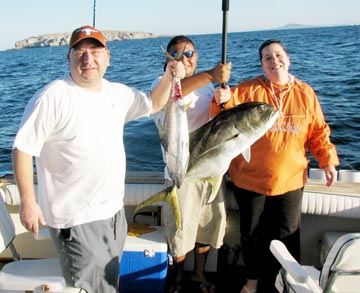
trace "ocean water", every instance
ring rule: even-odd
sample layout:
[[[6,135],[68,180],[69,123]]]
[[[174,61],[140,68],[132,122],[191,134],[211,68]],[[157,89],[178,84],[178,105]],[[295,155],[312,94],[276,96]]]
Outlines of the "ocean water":
[[[228,33],[227,60],[232,62],[232,75],[228,84],[232,86],[245,79],[251,78],[262,73],[258,56],[258,47],[263,40],[270,38],[280,39],[287,47],[291,60],[291,73],[312,86],[315,90],[321,103],[326,119],[332,130],[331,139],[336,146],[340,159],[339,169],[347,169],[360,170],[360,33],[360,26],[343,26],[341,27],[330,27],[233,33]],[[68,71],[68,64],[66,59],[67,47],[48,47],[20,50],[0,51],[0,103],[1,107],[0,122],[0,176],[11,173],[11,147],[26,103],[36,91],[52,80],[61,76]],[[145,91],[149,90],[151,83],[158,75],[162,74],[164,57],[159,46],[166,46],[171,37],[161,37],[152,39],[119,41],[109,42],[111,53],[111,64],[105,76],[108,80],[121,82]],[[158,135],[152,120],[143,118],[125,125],[124,138],[127,157],[127,171],[163,171],[163,165]],[[196,44],[199,55],[198,70],[209,69],[221,60],[221,34],[207,34],[190,36]],[[310,166],[316,168],[318,163],[310,156]]]

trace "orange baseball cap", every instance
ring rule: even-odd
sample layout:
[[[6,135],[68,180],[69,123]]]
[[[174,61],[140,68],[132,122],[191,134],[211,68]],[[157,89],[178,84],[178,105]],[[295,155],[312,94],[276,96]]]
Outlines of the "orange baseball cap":
[[[71,36],[69,46],[70,49],[76,45],[80,41],[85,39],[90,38],[94,39],[98,41],[105,47],[106,47],[106,43],[105,39],[103,35],[100,31],[93,27],[89,25],[88,25],[80,27],[74,30]]]

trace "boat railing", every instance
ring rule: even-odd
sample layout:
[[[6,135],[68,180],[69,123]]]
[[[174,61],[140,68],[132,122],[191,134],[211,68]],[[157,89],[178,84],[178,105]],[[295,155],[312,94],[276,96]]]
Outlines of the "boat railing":
[[[348,170],[342,169],[338,171],[338,175],[337,180],[341,182],[360,182],[360,171],[356,170]],[[310,179],[316,179],[325,180],[325,174],[323,170],[324,169],[316,168],[310,168],[308,174]]]
[[[318,177],[318,170],[310,169],[309,173],[310,178],[304,189],[304,194],[302,208],[302,213],[356,218],[360,218],[360,182],[356,182],[360,173],[359,171],[351,172],[344,170],[339,170],[339,177],[346,181],[339,181],[330,187],[326,187],[324,179]],[[162,172],[126,172],[125,185],[124,206],[134,206],[158,192],[164,189],[164,180]],[[0,187],[7,203],[13,205],[20,205],[20,199],[14,179],[12,175],[7,175],[0,178]],[[232,193],[231,188],[227,188],[225,192],[226,194],[226,204],[228,209],[233,210],[237,210],[237,205]],[[160,203],[156,205],[163,206]]]

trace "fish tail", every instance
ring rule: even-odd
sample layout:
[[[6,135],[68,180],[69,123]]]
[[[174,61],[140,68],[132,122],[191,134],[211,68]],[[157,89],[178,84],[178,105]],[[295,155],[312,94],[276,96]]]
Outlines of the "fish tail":
[[[181,216],[181,210],[177,194],[177,188],[175,187],[174,186],[168,194],[167,199],[167,200],[171,207],[173,211],[175,218],[177,230],[178,232],[181,228],[181,221],[182,223]]]
[[[177,231],[181,229],[181,213],[180,206],[177,194],[177,188],[174,186],[167,188],[154,195],[142,202],[138,204],[135,210],[135,213],[142,208],[143,208],[157,202],[164,201],[168,202],[172,209],[174,214],[176,223]]]
[[[165,189],[159,192],[147,199],[138,204],[135,210],[135,212],[136,212],[141,209],[145,207],[153,204],[157,202],[164,201],[165,201],[167,196],[168,190],[168,188]]]

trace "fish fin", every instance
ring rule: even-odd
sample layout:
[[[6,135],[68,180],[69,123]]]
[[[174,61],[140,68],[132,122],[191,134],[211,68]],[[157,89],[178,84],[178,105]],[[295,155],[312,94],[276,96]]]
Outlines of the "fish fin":
[[[208,153],[213,151],[217,149],[218,148],[220,148],[224,146],[227,142],[232,140],[238,137],[240,135],[238,134],[237,134],[233,136],[228,138],[224,141],[214,146],[207,149],[203,152],[197,156],[199,158],[207,154]]]
[[[167,200],[166,199],[167,193],[169,188],[167,188],[159,192],[147,199],[143,201],[137,205],[134,212],[136,212],[141,209],[147,206],[152,205],[152,204],[158,202]]]
[[[242,154],[246,162],[249,163],[251,158],[251,154],[250,147],[246,149],[242,152]]]
[[[214,147],[212,147],[203,152],[197,156],[199,158],[207,154],[207,153],[212,151],[219,147],[219,145],[218,145]]]
[[[162,51],[166,56],[168,58],[171,60],[175,60],[175,58],[171,55],[161,46],[160,46],[162,50]]]
[[[156,125],[158,130],[159,137],[162,144],[163,144],[164,139],[165,135],[165,129],[163,123],[159,120]]]
[[[166,56],[168,58],[171,60],[175,60],[180,61],[182,58],[183,53],[185,52],[186,46],[187,45],[185,45],[182,50],[181,55],[180,53],[179,57],[176,58],[174,57],[170,54],[161,46],[160,46],[163,52]]]
[[[183,105],[185,111],[186,111],[190,108],[193,108],[194,106],[193,107],[191,102],[189,103],[187,103]]]
[[[217,176],[204,178],[204,181],[207,181],[211,186],[211,194],[209,198],[207,203],[211,203],[215,198],[220,188],[222,181],[222,179],[223,175],[219,176]]]
[[[175,218],[177,230],[181,230],[181,211],[179,202],[177,194],[177,190],[176,186],[172,186],[165,189],[157,193],[149,198],[138,204],[136,208],[135,209],[135,213],[139,210],[154,203],[162,201],[166,201],[171,207],[173,211]]]
[[[173,187],[170,192],[168,199],[168,201],[173,211],[175,218],[177,230],[178,231],[181,229],[182,221],[180,204],[178,199],[177,192],[177,188],[175,187]]]
[[[164,125],[162,121],[161,120],[160,118],[156,123],[156,125],[159,131],[163,131],[164,129]]]

